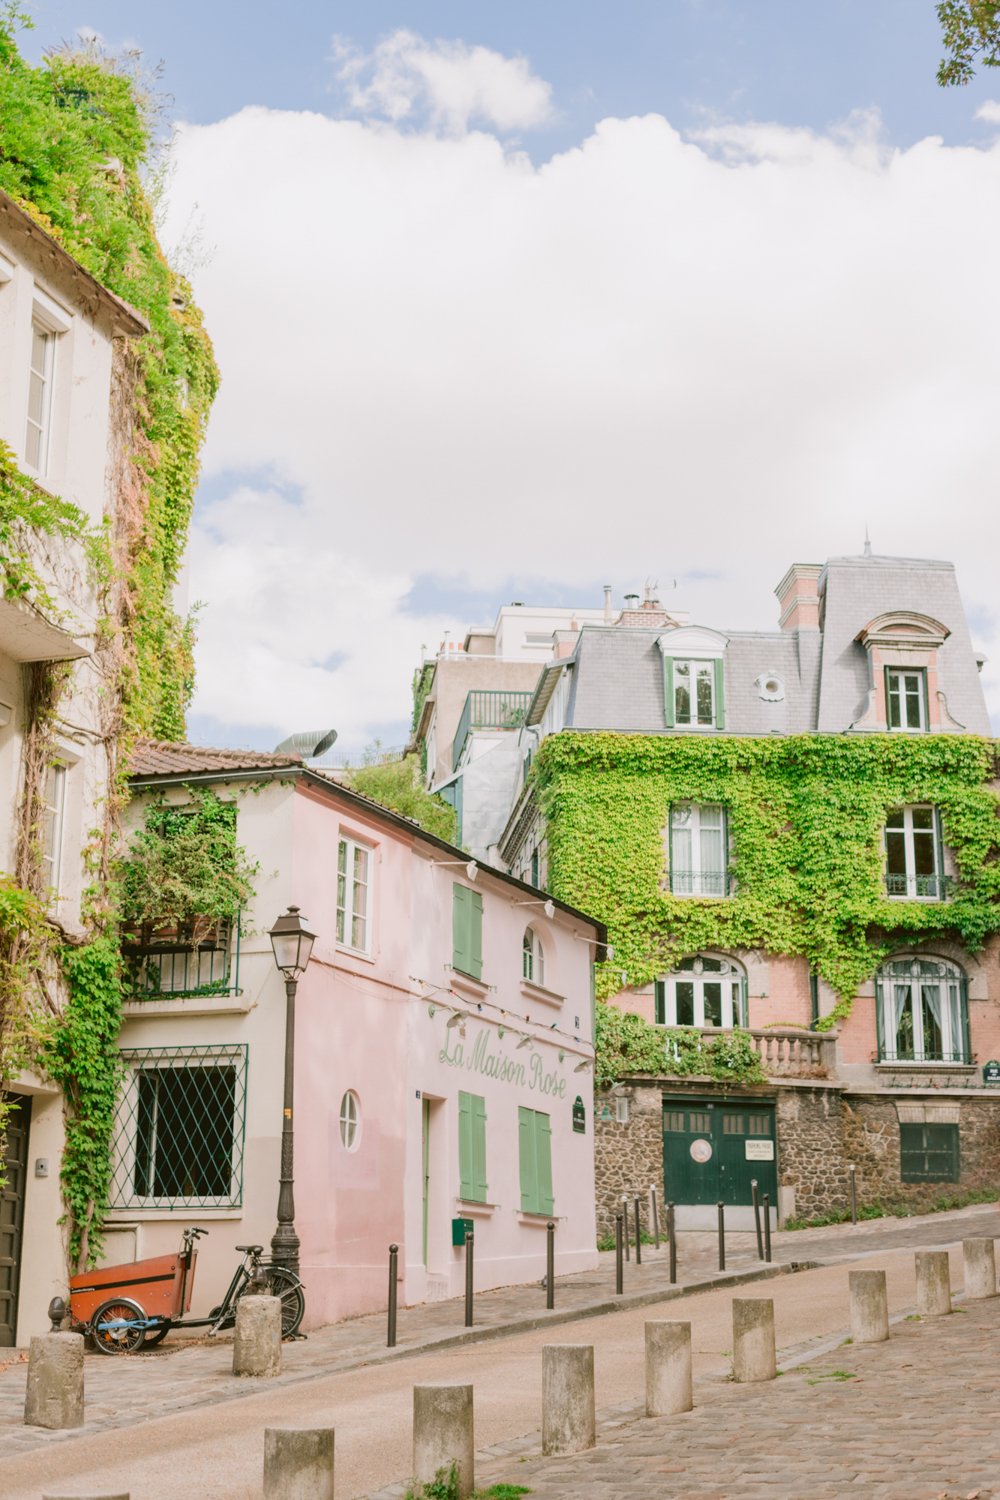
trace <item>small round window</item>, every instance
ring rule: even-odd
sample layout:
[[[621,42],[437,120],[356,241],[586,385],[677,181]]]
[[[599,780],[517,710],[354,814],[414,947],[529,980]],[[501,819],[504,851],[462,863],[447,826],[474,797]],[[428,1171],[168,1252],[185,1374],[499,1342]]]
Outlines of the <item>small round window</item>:
[[[340,1131],[342,1143],[348,1151],[356,1150],[359,1143],[361,1122],[360,1107],[357,1095],[352,1091],[347,1091],[343,1097],[340,1112]]]

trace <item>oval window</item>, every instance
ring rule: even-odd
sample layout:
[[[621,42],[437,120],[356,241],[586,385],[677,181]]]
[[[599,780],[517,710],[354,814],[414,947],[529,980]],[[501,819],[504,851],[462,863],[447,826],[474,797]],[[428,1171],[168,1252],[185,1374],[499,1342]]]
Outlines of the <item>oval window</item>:
[[[355,1092],[348,1090],[343,1097],[340,1112],[340,1133],[343,1146],[349,1151],[356,1150],[359,1143],[361,1119],[359,1101]]]

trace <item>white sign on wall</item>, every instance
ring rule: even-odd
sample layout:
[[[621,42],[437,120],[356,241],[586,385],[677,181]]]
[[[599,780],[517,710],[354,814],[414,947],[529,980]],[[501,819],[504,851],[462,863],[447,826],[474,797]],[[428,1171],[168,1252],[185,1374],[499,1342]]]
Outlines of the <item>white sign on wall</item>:
[[[753,1140],[747,1139],[745,1143],[745,1159],[752,1161],[774,1161],[774,1140]]]

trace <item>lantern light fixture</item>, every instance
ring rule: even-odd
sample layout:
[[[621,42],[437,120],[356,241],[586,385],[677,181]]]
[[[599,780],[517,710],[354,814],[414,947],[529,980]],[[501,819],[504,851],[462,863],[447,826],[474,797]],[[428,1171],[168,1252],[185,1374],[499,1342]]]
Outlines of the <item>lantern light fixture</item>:
[[[297,980],[306,970],[316,936],[306,927],[306,920],[301,916],[299,907],[292,905],[285,915],[279,916],[269,934],[277,966],[288,980]]]

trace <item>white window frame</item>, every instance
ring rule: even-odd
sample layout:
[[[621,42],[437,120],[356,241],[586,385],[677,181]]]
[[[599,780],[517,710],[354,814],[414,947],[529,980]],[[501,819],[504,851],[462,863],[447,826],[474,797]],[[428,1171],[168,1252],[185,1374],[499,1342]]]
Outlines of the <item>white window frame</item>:
[[[670,889],[674,896],[723,899],[729,897],[731,885],[729,873],[728,820],[724,804],[709,803],[679,802],[671,805],[668,824]],[[706,868],[703,830],[706,835],[718,833],[721,845],[721,869]],[[707,823],[702,830],[702,818],[705,813],[719,816],[719,825]],[[689,858],[684,862],[685,841]],[[686,833],[690,835],[687,841],[679,836]],[[684,818],[690,819],[688,826],[684,827]]]
[[[371,954],[372,938],[371,913],[375,850],[370,846],[342,832],[338,841],[336,880],[335,929],[337,946],[352,952],[367,955]],[[363,854],[367,860],[365,882],[359,882],[355,876],[355,860],[357,852]],[[362,912],[355,909],[357,885],[364,885],[364,906]],[[358,919],[364,926],[364,941],[361,945],[354,941]],[[341,852],[346,850],[345,869],[341,871]],[[351,889],[351,902],[347,903],[347,887]]]
[[[886,719],[887,730],[894,733],[926,733],[928,728],[927,683],[926,670],[922,668],[909,668],[886,666],[885,671]],[[890,686],[892,677],[899,678],[903,684],[899,693],[900,707],[900,718],[904,716],[908,697],[903,680],[908,677],[916,678],[918,683],[917,701],[919,722],[915,725],[905,724],[893,725]]]
[[[902,827],[890,827],[888,821],[883,830],[886,859],[885,883],[888,900],[942,901],[946,895],[946,882],[943,872],[943,852],[939,812],[935,807],[925,804],[916,804],[890,810],[890,816],[902,816]],[[930,837],[934,868],[932,873],[917,873],[916,840]],[[904,857],[904,872],[888,872],[890,837],[902,838]],[[914,829],[913,816],[917,812],[930,814],[931,829]],[[905,889],[898,888],[901,881],[905,883]]]
[[[37,473],[44,476],[48,471],[51,436],[55,356],[57,333],[37,316],[33,316],[31,326],[31,347],[29,356],[28,397],[25,432],[25,462]],[[39,415],[37,420],[31,415],[32,403],[31,389],[34,378],[40,379],[43,387]],[[44,339],[43,368],[38,371],[35,366],[35,345],[36,335]],[[34,461],[30,455],[32,451],[30,443],[33,428],[36,442]]]
[[[892,1065],[949,1066],[971,1063],[966,1046],[968,1019],[967,984],[965,975],[956,963],[931,957],[901,956],[886,963],[876,976],[877,1023],[879,1042],[878,1061]],[[936,1020],[941,1038],[940,1056],[926,1056],[925,1012],[933,1013],[936,1005],[939,1014]],[[898,1050],[900,1023],[908,1007],[912,1048]]]
[[[545,984],[545,961],[544,946],[541,935],[530,925],[525,931],[522,944],[522,976],[525,982],[544,988]]]
[[[360,1145],[362,1126],[362,1119],[360,1101],[356,1092],[350,1089],[345,1092],[341,1102],[339,1121],[341,1145],[347,1152],[356,1152]]]
[[[63,854],[68,765],[60,760],[49,763],[43,804],[46,810],[44,847],[41,858],[42,869],[46,877],[46,885],[51,893],[51,902],[56,903],[60,900]],[[49,777],[52,781],[51,801],[49,799]]]
[[[656,982],[658,1008],[662,1006],[663,1018],[657,1023],[669,1027],[692,1026],[699,1030],[717,1023],[705,1020],[705,985],[718,983],[720,987],[720,1011],[722,1028],[730,1030],[745,1024],[746,988],[745,976],[739,966],[731,960],[713,954],[700,954],[682,962],[689,967],[679,969]],[[677,984],[692,985],[693,1020],[678,1021]]]
[[[715,677],[716,667],[714,658],[700,658],[674,657],[673,663],[674,727],[679,730],[702,730],[716,727],[716,694]],[[681,720],[677,710],[677,695],[680,685],[679,679],[683,668],[688,668],[689,702],[693,711],[686,722]],[[697,714],[697,678],[702,675],[707,677],[710,693],[711,712],[709,718],[704,721]]]

